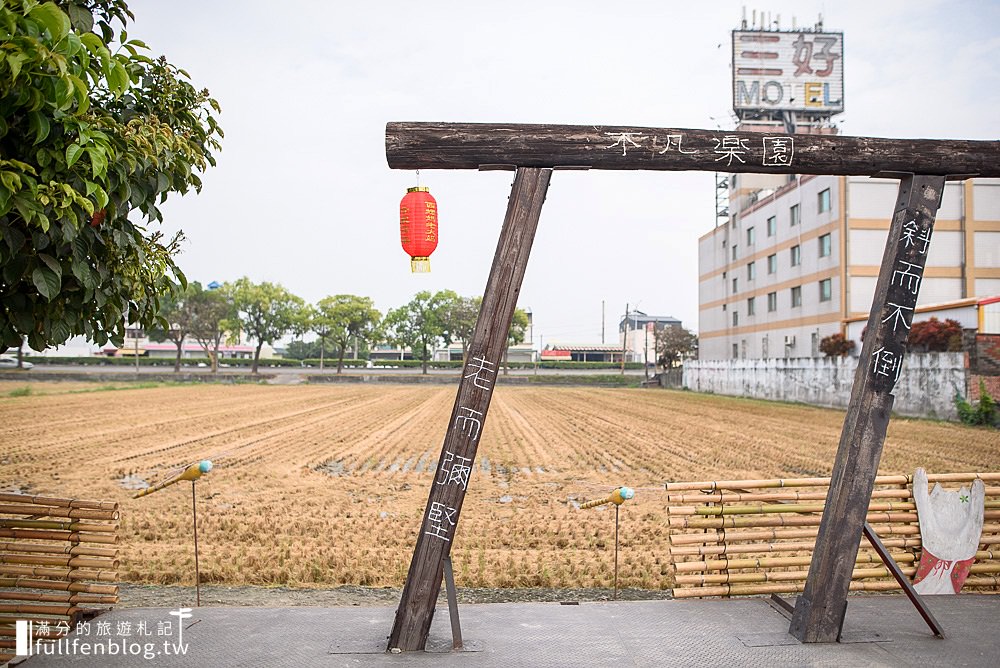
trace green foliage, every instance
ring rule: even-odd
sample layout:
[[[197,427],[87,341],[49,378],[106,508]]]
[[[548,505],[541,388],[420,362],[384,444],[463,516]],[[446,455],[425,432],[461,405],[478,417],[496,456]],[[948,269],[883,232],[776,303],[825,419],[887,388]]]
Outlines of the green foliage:
[[[261,347],[266,343],[272,344],[294,328],[298,322],[304,305],[303,300],[286,290],[283,286],[266,282],[254,284],[246,276],[231,284],[227,284],[223,289],[232,300],[235,322],[246,336],[257,342],[252,370],[256,374]]]
[[[433,347],[443,339],[448,330],[446,319],[451,297],[454,293],[450,291],[439,292],[433,295],[428,291],[421,291],[406,305],[390,311],[383,322],[387,339],[398,346],[411,348],[415,357],[423,362],[423,372],[427,373],[427,366]]]
[[[855,341],[846,339],[840,332],[832,335],[825,337],[820,341],[819,350],[824,353],[827,357],[847,357],[856,347]]]
[[[986,389],[984,381],[980,381],[980,399],[974,404],[969,402],[956,391],[954,402],[961,422],[970,425],[980,425],[993,426],[997,425],[997,407],[996,402]]]
[[[192,87],[187,74],[162,58],[149,58],[145,43],[128,37],[123,27],[132,14],[123,0],[67,0],[39,3],[34,0],[1,0],[0,11],[0,351],[18,345],[23,335],[37,351],[82,333],[101,346],[109,340],[121,346],[126,318],[144,328],[153,327],[163,294],[185,279],[174,262],[180,237],[167,238],[129,218],[133,214],[152,223],[162,219],[158,206],[171,194],[201,189],[200,175],[212,164],[222,133],[212,113],[220,109],[206,91]]]
[[[319,340],[308,342],[300,340],[293,340],[285,348],[284,358],[298,360],[306,360],[314,358],[318,359],[321,355],[321,344]]]
[[[219,349],[226,332],[234,326],[235,316],[235,307],[232,295],[226,288],[212,290],[204,289],[197,282],[190,285],[185,294],[181,310],[174,313],[180,320],[179,326],[190,334],[202,347],[209,359],[213,372],[217,371],[219,360]]]
[[[323,298],[317,304],[312,317],[312,327],[323,340],[329,339],[335,346],[338,351],[338,374],[342,369],[345,352],[353,339],[372,343],[378,334],[381,315],[370,298],[351,295],[336,295]]]
[[[32,393],[32,388],[29,386],[24,386],[24,387],[13,390],[7,393],[9,397],[19,397],[30,396]]]
[[[453,291],[447,290],[441,292],[443,304],[443,318],[445,329],[443,339],[450,342],[457,342],[461,343],[464,359],[467,353],[468,345],[473,335],[482,301],[482,297],[462,297]]]
[[[657,361],[663,367],[673,367],[681,363],[683,359],[693,357],[698,351],[698,338],[696,334],[680,326],[660,325],[654,328],[654,336]]]

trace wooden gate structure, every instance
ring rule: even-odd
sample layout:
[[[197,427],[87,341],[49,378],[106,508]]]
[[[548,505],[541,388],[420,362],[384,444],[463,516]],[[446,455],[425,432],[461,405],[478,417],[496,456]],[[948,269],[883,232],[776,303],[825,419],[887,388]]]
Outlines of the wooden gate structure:
[[[833,642],[838,639],[846,608],[847,595],[893,403],[892,389],[898,380],[935,220],[946,180],[1000,176],[1000,141],[918,140],[663,128],[507,124],[389,123],[386,128],[386,156],[393,169],[504,169],[516,172],[500,237],[405,584],[386,649],[424,650],[441,584],[444,560],[450,553],[509,329],[552,170],[569,169],[643,170],[871,176],[898,178],[900,183],[862,350],[806,585],[792,616],[790,633],[803,642]]]

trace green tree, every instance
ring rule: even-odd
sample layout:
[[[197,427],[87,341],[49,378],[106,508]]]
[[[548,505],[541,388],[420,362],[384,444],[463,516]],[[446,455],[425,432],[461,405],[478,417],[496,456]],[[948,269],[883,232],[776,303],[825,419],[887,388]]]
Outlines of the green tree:
[[[665,368],[672,368],[682,363],[683,359],[694,356],[698,349],[698,340],[697,335],[679,325],[660,325],[655,327],[654,331],[655,347],[658,363]]]
[[[507,344],[504,351],[504,375],[508,375],[508,358],[509,348],[524,342],[526,335],[529,322],[526,311],[518,307],[513,312],[511,325],[508,331]]]
[[[191,319],[190,309],[187,298],[192,292],[201,290],[201,285],[196,282],[183,287],[178,284],[161,298],[160,307],[161,318],[147,331],[150,339],[157,342],[170,341],[175,345],[176,349],[174,372],[179,374],[184,342],[188,336]]]
[[[415,358],[423,361],[422,372],[426,374],[430,357],[434,346],[442,340],[448,330],[445,324],[445,306],[449,299],[447,294],[440,292],[432,295],[429,291],[421,291],[407,304],[388,312],[383,322],[387,338],[396,345],[403,347],[410,347]]]
[[[179,235],[169,239],[133,220],[162,221],[159,207],[170,194],[201,189],[200,175],[214,162],[222,132],[212,114],[220,110],[207,91],[194,88],[187,74],[162,58],[149,58],[145,43],[128,37],[123,27],[132,16],[124,0],[62,0],[58,3],[29,0],[1,0],[0,5],[0,253],[0,351],[19,345],[23,337],[38,351],[81,333],[102,346],[109,340],[120,346],[125,333],[124,315],[143,329],[153,326],[162,295],[185,280],[173,258],[178,249]]]
[[[481,297],[461,297],[451,291],[442,291],[447,297],[444,304],[444,316],[446,331],[444,337],[448,342],[461,342],[463,362],[467,359],[468,345],[473,335],[479,313],[482,299]]]
[[[326,336],[338,347],[338,359],[337,374],[341,373],[346,350],[352,339],[363,340],[370,343],[378,333],[381,314],[375,307],[371,298],[352,295],[335,295],[320,300],[317,305],[317,322],[313,330],[320,334],[319,328],[322,328]]]
[[[317,358],[321,358],[322,354],[321,347],[319,340],[307,342],[300,340],[293,340],[287,345],[284,357],[288,359],[303,360]]]
[[[234,303],[235,319],[243,333],[256,343],[251,373],[257,373],[261,349],[265,343],[271,345],[295,327],[304,304],[302,299],[286,290],[283,286],[266,282],[255,284],[245,277],[225,286]]]
[[[210,361],[212,373],[218,372],[219,349],[227,332],[235,327],[235,318],[234,305],[231,294],[224,288],[216,289],[204,289],[197,283],[193,283],[187,294],[184,313],[188,319],[186,326],[191,336],[195,338],[202,347]]]

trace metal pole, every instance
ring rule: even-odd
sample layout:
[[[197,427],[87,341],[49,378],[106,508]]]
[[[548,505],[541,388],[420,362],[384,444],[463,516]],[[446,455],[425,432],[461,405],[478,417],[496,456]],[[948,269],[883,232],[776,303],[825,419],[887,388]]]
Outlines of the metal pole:
[[[192,479],[192,500],[193,522],[194,548],[196,577],[196,607],[200,607],[200,579],[199,556],[198,548],[197,525],[196,500],[195,487],[195,481]]]
[[[618,600],[618,562],[619,540],[619,507],[616,503],[615,508],[615,545],[614,568],[614,593],[613,600]]]

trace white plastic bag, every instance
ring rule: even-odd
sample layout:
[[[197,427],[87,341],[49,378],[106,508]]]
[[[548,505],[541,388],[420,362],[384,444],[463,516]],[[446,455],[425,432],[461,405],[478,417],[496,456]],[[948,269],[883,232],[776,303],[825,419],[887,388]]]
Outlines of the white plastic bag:
[[[985,487],[982,480],[974,480],[971,490],[963,487],[957,492],[943,489],[938,482],[929,494],[927,476],[923,468],[917,468],[913,478],[913,494],[918,514],[922,544],[922,554],[914,582],[914,589],[921,594],[957,594],[967,577],[979,545],[984,519]]]

